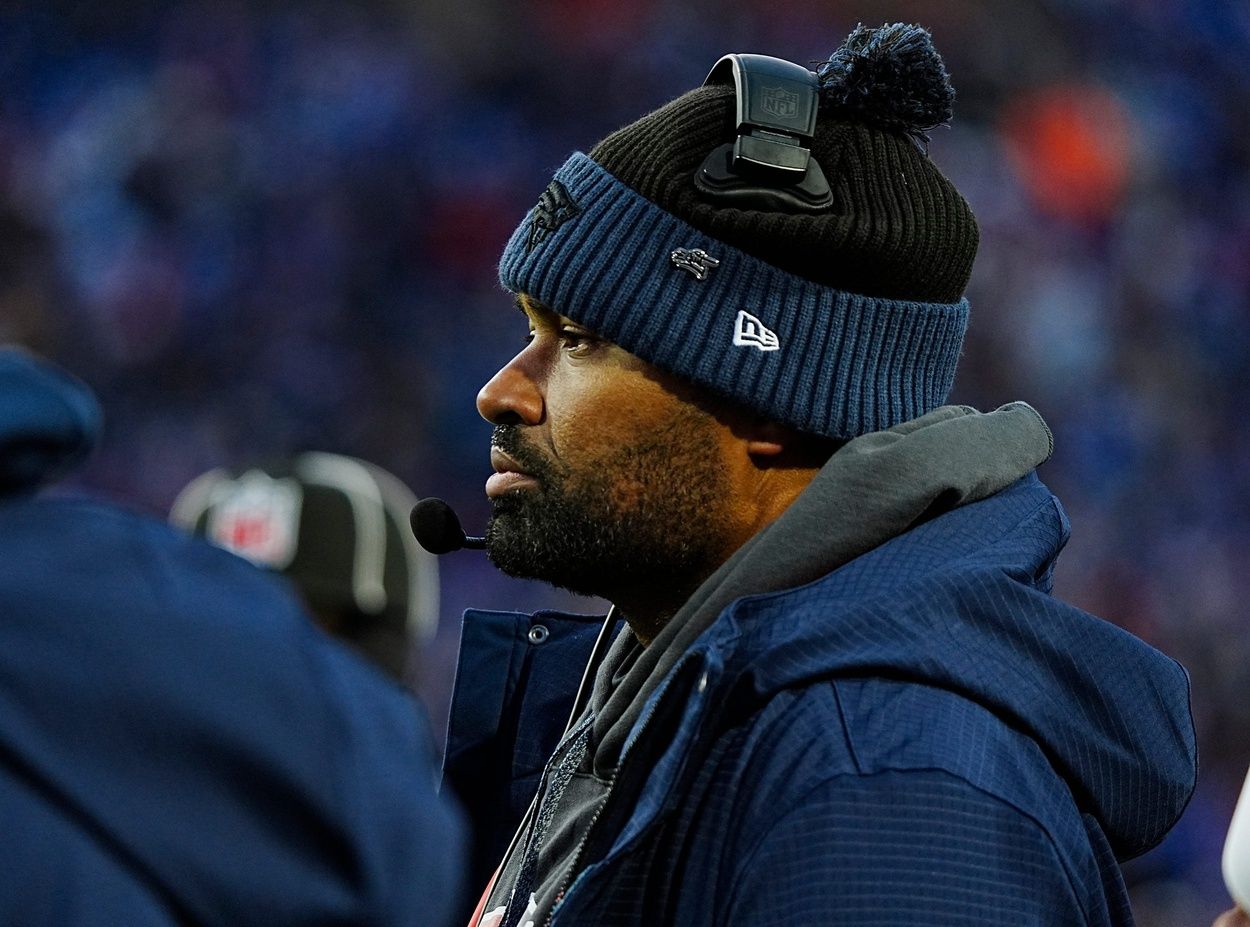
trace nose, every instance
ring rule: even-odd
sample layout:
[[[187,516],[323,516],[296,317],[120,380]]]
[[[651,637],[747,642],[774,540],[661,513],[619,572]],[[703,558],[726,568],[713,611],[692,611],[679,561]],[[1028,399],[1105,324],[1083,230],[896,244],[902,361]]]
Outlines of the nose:
[[[476,402],[479,413],[484,419],[495,425],[512,424],[537,425],[542,421],[544,405],[543,396],[538,383],[525,367],[525,351],[522,351],[492,377],[479,391]]]

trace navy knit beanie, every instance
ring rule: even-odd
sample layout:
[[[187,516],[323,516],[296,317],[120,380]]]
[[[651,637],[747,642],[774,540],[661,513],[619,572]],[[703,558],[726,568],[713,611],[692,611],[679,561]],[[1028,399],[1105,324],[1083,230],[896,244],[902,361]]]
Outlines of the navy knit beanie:
[[[767,418],[827,437],[846,438],[894,426],[943,404],[950,390],[969,312],[963,296],[978,242],[977,223],[967,203],[925,154],[924,131],[949,120],[954,91],[926,30],[896,23],[876,29],[859,27],[817,72],[820,109],[810,151],[828,180],[832,201],[817,210],[731,202],[713,197],[695,179],[710,151],[737,138],[734,88],[714,85],[697,88],[569,158],[509,241],[500,262],[500,281],[662,369],[742,403]]]

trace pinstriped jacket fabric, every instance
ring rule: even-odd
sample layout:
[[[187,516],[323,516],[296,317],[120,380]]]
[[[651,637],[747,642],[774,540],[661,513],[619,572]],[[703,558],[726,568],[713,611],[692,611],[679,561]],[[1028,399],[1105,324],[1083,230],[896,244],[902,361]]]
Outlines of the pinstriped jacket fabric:
[[[974,925],[1120,925],[1133,923],[1117,863],[1156,844],[1180,815],[1195,785],[1196,759],[1187,677],[1178,664],[1123,631],[1050,596],[1052,570],[1069,528],[1058,502],[1032,474],[997,495],[937,517],[802,588],[739,599],[697,641],[651,698],[627,743],[613,789],[587,840],[582,865],[554,912],[554,925]],[[479,612],[468,615],[445,766],[483,833],[481,861],[497,860],[562,724],[592,628],[581,619]],[[547,650],[522,643],[528,626],[541,622],[552,630]]]

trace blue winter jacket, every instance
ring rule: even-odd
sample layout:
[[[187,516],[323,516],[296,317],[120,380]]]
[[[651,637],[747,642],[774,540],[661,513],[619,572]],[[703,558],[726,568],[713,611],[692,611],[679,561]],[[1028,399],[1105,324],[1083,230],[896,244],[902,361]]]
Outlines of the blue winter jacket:
[[[648,702],[626,743],[611,796],[589,832],[578,874],[553,912],[554,925],[1122,925],[1132,923],[1118,863],[1155,845],[1182,812],[1195,784],[1196,758],[1186,676],[1180,666],[1124,631],[1050,597],[1052,570],[1069,528],[1057,501],[1032,474],[983,501],[950,511],[876,548],[805,587],[737,599],[682,657]],[[569,616],[468,612],[444,770],[466,799],[480,832],[474,879],[483,884],[532,796],[544,763],[561,732],[597,624]]]
[[[12,350],[0,350],[0,831],[4,848],[0,879],[0,925],[426,925],[447,923],[460,873],[461,826],[457,810],[435,796],[430,744],[413,702],[404,692],[314,628],[280,581],[236,557],[150,520],[96,502],[34,495],[34,486],[81,456],[99,424],[95,403],[82,387],[58,371]]]

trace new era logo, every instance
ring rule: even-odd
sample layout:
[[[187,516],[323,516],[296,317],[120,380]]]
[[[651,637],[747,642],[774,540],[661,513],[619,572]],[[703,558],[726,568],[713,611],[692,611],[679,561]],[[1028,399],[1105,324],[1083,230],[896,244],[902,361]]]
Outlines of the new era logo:
[[[769,329],[756,317],[745,311],[740,310],[736,319],[733,343],[737,346],[749,346],[754,347],[763,352],[778,350],[780,346],[778,336]]]
[[[553,180],[542,194],[538,203],[531,212],[529,232],[526,251],[530,253],[561,225],[568,221],[578,214],[580,210],[564,185],[559,180]]]

